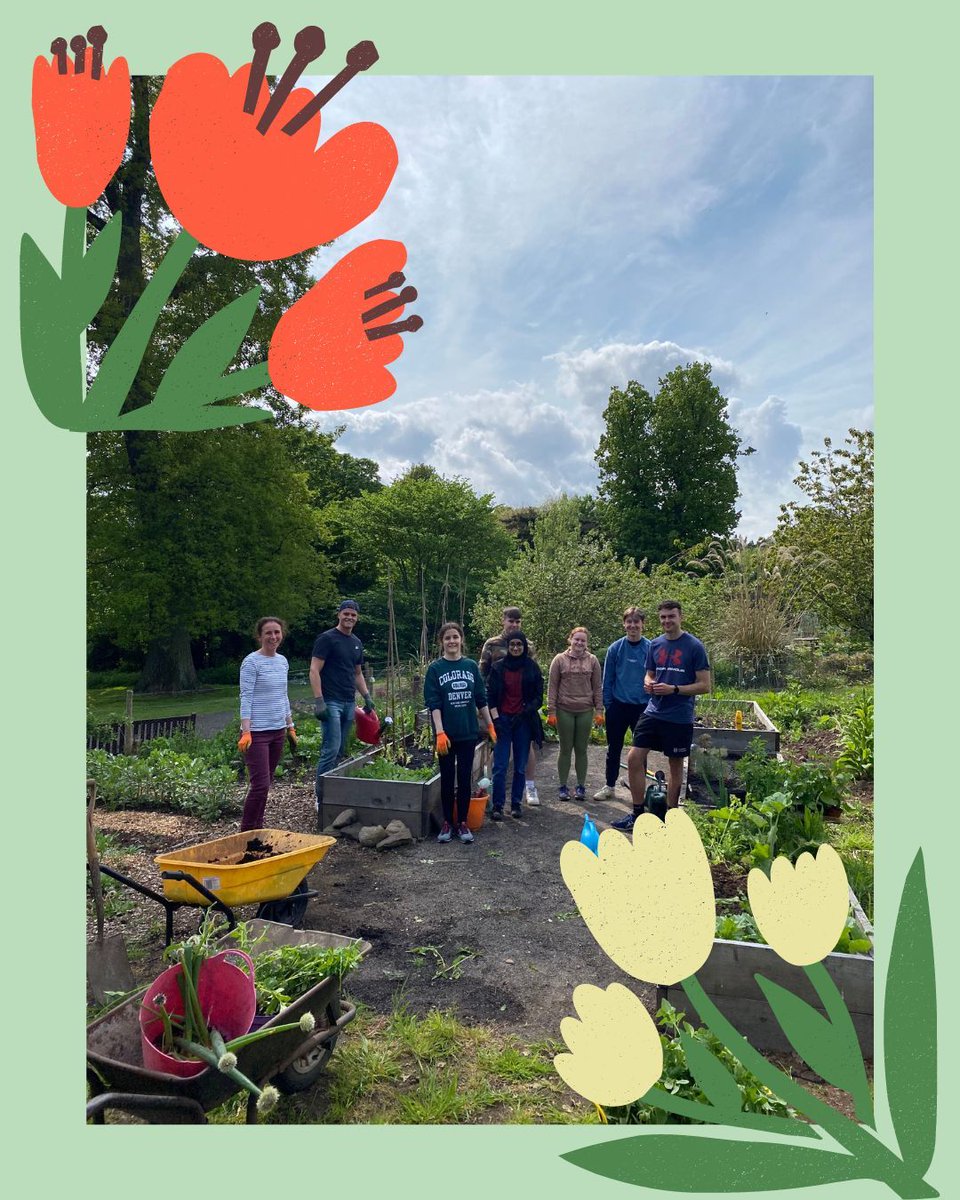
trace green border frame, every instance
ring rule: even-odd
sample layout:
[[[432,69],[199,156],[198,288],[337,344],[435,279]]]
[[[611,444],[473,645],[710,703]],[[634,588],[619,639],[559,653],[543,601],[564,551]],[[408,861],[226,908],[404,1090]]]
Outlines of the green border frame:
[[[15,1156],[12,1178],[84,1188],[119,1186],[149,1197],[179,1186],[240,1190],[345,1187],[466,1198],[543,1187],[556,1200],[587,1194],[627,1195],[626,1186],[597,1180],[559,1160],[560,1153],[597,1140],[597,1128],[408,1128],[270,1127],[261,1133],[164,1128],[90,1129],[82,1119],[82,909],[75,901],[82,884],[82,748],[77,733],[84,707],[84,455],[81,437],[46,425],[29,395],[20,365],[17,325],[17,260],[20,233],[28,229],[55,262],[62,214],[43,187],[34,158],[30,101],[31,62],[56,37],[102,22],[111,34],[108,58],[123,53],[135,71],[161,73],[182,53],[207,49],[235,66],[248,58],[250,28],[268,16],[287,38],[309,19],[323,23],[334,55],[364,36],[377,40],[384,74],[870,74],[876,78],[876,387],[878,479],[878,927],[882,977],[899,890],[918,843],[924,843],[934,924],[942,948],[950,937],[949,877],[956,826],[954,808],[938,791],[943,755],[935,716],[948,703],[945,654],[927,632],[916,642],[931,662],[896,653],[910,617],[929,626],[944,610],[932,598],[946,579],[952,549],[936,516],[949,510],[955,419],[943,365],[953,332],[955,244],[955,130],[947,115],[955,101],[956,18],[947,4],[921,0],[893,17],[873,3],[678,2],[594,0],[586,21],[542,0],[469,6],[435,0],[369,0],[346,15],[280,0],[268,5],[239,0],[229,21],[183,0],[167,0],[149,17],[126,1],[101,0],[81,17],[76,3],[49,0],[22,10],[5,46],[3,87],[8,161],[2,279],[9,378],[4,498],[7,579],[4,628],[10,648],[5,729],[13,769],[6,781],[7,871],[7,945],[4,1025],[18,1030],[8,1044],[8,1129]],[[947,1070],[956,1066],[947,1000],[958,971],[943,953],[939,961],[942,1131],[959,1112]],[[944,1190],[958,1162],[956,1139],[942,1134],[929,1181]],[[856,1182],[834,1190],[838,1197],[891,1195],[879,1184]],[[903,713],[923,715],[902,738]],[[19,995],[43,997],[25,1013]]]

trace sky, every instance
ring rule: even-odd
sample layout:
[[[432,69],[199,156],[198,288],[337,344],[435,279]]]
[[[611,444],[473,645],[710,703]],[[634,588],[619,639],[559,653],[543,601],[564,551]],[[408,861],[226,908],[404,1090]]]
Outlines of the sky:
[[[416,462],[426,462],[509,505],[539,504],[554,495],[596,491],[595,454],[610,388],[636,380],[655,393],[658,379],[678,364],[709,360],[732,423],[755,454],[739,461],[741,534],[755,538],[773,531],[781,502],[801,497],[792,482],[798,464],[828,436],[841,443],[849,427],[872,428],[872,82],[869,77],[359,77],[324,108],[323,138],[355,120],[376,120],[390,129],[400,151],[398,172],[378,212],[317,256],[320,275],[354,246],[380,236],[403,241],[408,251],[406,274],[420,296],[408,309],[425,320],[392,368],[399,386],[391,399],[366,408],[319,415],[324,429],[347,423],[338,448],[377,460],[385,483]]]

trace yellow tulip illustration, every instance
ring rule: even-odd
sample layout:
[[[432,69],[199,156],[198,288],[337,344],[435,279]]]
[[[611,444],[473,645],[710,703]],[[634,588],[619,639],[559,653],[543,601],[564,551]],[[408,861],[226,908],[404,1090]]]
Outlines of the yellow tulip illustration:
[[[663,1062],[661,1040],[653,1020],[640,1001],[628,988],[615,982],[605,989],[584,983],[573,989],[573,1004],[580,1018],[566,1017],[561,1022],[561,1034],[571,1052],[555,1055],[554,1066],[569,1087],[595,1104],[610,1106],[626,1105],[643,1096],[662,1074]]]
[[[848,885],[842,861],[831,845],[825,844],[819,847],[816,858],[806,852],[800,855],[795,867],[783,856],[773,861],[769,879],[761,869],[753,869],[748,876],[748,897],[755,920],[764,940],[787,962],[801,967],[818,962],[834,948],[846,922],[849,902]]]
[[[695,826],[686,814],[676,809],[668,811],[665,823],[651,814],[642,814],[633,826],[633,841],[613,830],[601,832],[597,855],[579,842],[566,842],[561,853],[561,874],[592,934],[609,958],[630,975],[652,983],[673,984],[694,973],[706,961],[714,941],[715,903],[711,870]]]

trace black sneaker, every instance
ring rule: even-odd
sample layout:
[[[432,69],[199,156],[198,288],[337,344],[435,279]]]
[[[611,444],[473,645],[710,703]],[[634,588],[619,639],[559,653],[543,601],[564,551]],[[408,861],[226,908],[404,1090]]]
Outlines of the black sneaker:
[[[501,822],[503,819],[503,812],[502,808],[495,808],[492,809],[490,816],[492,821],[497,822]]]
[[[521,807],[511,807],[511,815],[514,819],[519,820],[523,818],[523,813]]]
[[[642,810],[629,813],[619,820],[611,823],[611,828],[626,831],[632,831],[635,821],[641,814]]]

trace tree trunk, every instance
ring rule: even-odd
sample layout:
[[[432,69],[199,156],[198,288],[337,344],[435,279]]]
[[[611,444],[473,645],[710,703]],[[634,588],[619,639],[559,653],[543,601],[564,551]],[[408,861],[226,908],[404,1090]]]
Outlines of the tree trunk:
[[[190,636],[186,628],[180,627],[161,637],[156,638],[149,646],[144,666],[136,686],[137,693],[174,693],[196,690],[198,683],[192,657]]]

